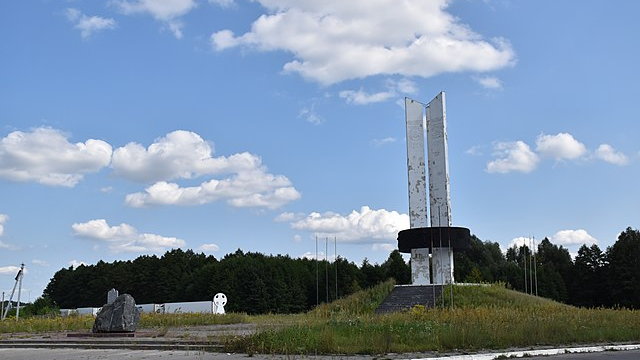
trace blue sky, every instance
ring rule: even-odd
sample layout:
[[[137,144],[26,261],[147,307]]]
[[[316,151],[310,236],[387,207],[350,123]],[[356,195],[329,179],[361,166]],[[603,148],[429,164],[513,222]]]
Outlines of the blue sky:
[[[130,259],[180,246],[220,256],[238,249],[298,257],[315,252],[314,236],[337,238],[339,254],[353,261],[383,261],[395,246],[395,232],[408,226],[403,97],[427,101],[446,90],[453,224],[469,227],[479,238],[498,242],[504,247],[528,237],[548,237],[575,252],[582,242],[607,248],[627,226],[638,227],[640,193],[636,180],[640,174],[640,111],[636,105],[640,88],[637,1],[420,1],[163,0],[65,1],[36,0],[2,2],[0,13],[0,288],[9,291],[19,263],[26,263],[25,296],[35,299],[58,269],[74,264]]]

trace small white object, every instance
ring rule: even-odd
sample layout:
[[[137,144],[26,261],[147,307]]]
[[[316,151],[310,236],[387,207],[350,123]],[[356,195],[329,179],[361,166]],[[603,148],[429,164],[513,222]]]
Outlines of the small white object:
[[[213,308],[215,314],[225,314],[224,306],[227,304],[227,298],[225,294],[223,293],[217,293],[213,298],[214,310]]]
[[[113,288],[107,292],[107,304],[110,304],[114,302],[119,295],[119,291]]]

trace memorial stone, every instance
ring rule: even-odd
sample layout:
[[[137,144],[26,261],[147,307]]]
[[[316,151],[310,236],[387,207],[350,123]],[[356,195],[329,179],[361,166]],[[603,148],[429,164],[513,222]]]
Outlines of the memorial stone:
[[[117,297],[113,303],[104,305],[96,317],[92,330],[93,333],[135,332],[140,318],[140,310],[136,307],[134,298],[128,294],[124,294]]]

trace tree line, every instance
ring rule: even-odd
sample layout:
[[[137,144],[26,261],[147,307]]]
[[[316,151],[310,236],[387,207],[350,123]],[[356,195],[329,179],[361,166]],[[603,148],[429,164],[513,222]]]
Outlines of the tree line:
[[[211,300],[215,293],[224,292],[230,300],[226,307],[228,311],[255,313],[292,313],[305,311],[322,302],[331,301],[393,277],[400,284],[410,284],[410,266],[396,249],[383,264],[371,264],[366,258],[359,266],[340,257],[332,262],[278,255],[274,256],[238,250],[219,259],[189,250],[174,249],[159,257],[144,255],[131,261],[99,262],[93,265],[64,268],[56,272],[44,291],[43,298],[61,308],[98,307],[105,303],[107,291],[112,288],[132,295],[138,304]],[[640,231],[627,228],[613,245],[603,252],[597,245],[581,247],[573,260],[567,249],[552,243],[546,238],[537,246],[535,260],[538,295],[575,305],[590,307],[598,306],[640,308],[640,241]],[[478,239],[473,235],[468,250],[455,252],[455,277],[457,282],[504,282],[506,286],[521,291],[525,291],[525,263],[528,267],[533,262],[532,251],[526,246],[512,247],[504,254],[497,243]]]

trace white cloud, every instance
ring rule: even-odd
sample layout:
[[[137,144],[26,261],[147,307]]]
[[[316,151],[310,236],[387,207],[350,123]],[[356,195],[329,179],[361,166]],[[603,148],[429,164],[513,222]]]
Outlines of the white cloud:
[[[297,243],[300,243],[302,241],[302,237],[298,234],[295,234],[293,237],[293,241]]]
[[[315,111],[315,106],[313,105],[310,107],[305,107],[301,109],[299,114],[298,117],[304,119],[308,122],[314,125],[318,125],[323,124],[325,120]]]
[[[529,237],[517,237],[513,239],[510,241],[508,248],[515,247],[513,246],[519,247],[526,246],[530,248],[533,247],[533,239]]]
[[[473,71],[484,72],[498,69],[515,63],[515,55],[509,43],[503,39],[486,40],[446,11],[449,1],[445,0],[424,1],[420,0],[409,0],[401,2],[393,0],[368,1],[364,0],[355,1],[331,0],[321,1],[257,0],[267,11],[252,23],[250,31],[237,37],[229,30],[218,31],[211,36],[212,46],[218,50],[239,46],[247,46],[263,51],[281,50],[292,54],[294,58],[283,66],[285,72],[295,72],[305,77],[326,85],[349,79],[362,78],[374,75],[396,75],[428,77],[448,72]]]
[[[374,139],[372,140],[372,144],[377,147],[378,147],[396,142],[397,139],[393,137],[387,137],[379,139]]]
[[[490,173],[507,173],[513,171],[517,171],[525,173],[529,173],[535,169],[539,161],[538,155],[533,152],[527,144],[521,141],[514,142],[501,142],[494,144],[494,155],[498,158],[489,162],[486,167],[486,171]]]
[[[209,0],[209,3],[225,8],[227,8],[231,7],[235,5],[235,1],[233,0]]]
[[[367,93],[361,89],[357,91],[352,90],[348,90],[340,91],[339,96],[342,98],[346,99],[346,102],[358,105],[364,105],[372,103],[382,102],[387,100],[395,96],[395,93],[390,91],[386,91],[374,93]]]
[[[203,252],[208,253],[216,252],[219,250],[219,246],[217,244],[211,243],[209,244],[205,244],[201,245],[198,249]]]
[[[0,235],[1,237],[4,233],[4,225],[9,218],[8,216],[4,214],[0,214]],[[0,249],[16,250],[19,249],[15,246],[11,244],[6,243],[0,240]]]
[[[397,249],[397,244],[385,243],[376,243],[372,245],[372,250],[375,251],[392,252],[392,251]]]
[[[112,166],[117,175],[136,181],[156,182],[143,191],[126,195],[126,203],[133,207],[141,207],[157,205],[198,205],[223,200],[236,207],[256,207],[277,208],[300,197],[299,193],[285,176],[269,174],[258,156],[248,153],[240,153],[225,157],[212,157],[212,147],[197,134],[186,131],[174,131],[157,140],[147,148],[135,143],[131,143],[114,151]],[[165,181],[177,178],[192,178],[204,174],[224,174],[228,176],[203,182],[199,186],[181,187],[179,184]]]
[[[476,82],[482,86],[487,89],[494,89],[492,90],[502,89],[503,85],[502,86],[502,81],[496,77],[492,76],[475,76],[477,77],[473,77],[473,78]]]
[[[4,214],[0,214],[0,235],[1,237],[4,233],[4,225],[8,219],[8,216]]]
[[[178,18],[188,13],[197,6],[196,0],[133,0],[129,1],[125,0],[116,0],[111,2],[116,5],[124,14],[128,15],[141,13],[145,13],[164,23],[174,35],[178,39],[183,38],[182,29],[184,25]],[[226,1],[218,1],[223,4]]]
[[[80,30],[81,36],[84,39],[90,38],[92,34],[99,31],[109,29],[113,29],[117,26],[115,20],[111,18],[105,18],[97,16],[88,16],[84,14],[77,9],[73,8],[67,8],[66,13],[67,19],[74,24],[74,28]]]
[[[476,146],[473,146],[464,152],[467,154],[474,156],[479,156],[483,155],[483,151],[482,150],[483,146],[478,145],[474,145]]]
[[[107,143],[101,140],[90,139],[86,141],[73,144],[69,142],[67,136],[58,130],[43,127],[34,129],[30,132],[15,131],[0,140],[0,177],[15,181],[34,181],[45,185],[73,187],[83,178],[83,174],[98,171],[109,164],[113,148]]]
[[[168,237],[147,233],[138,233],[136,229],[130,225],[123,223],[116,226],[111,226],[103,219],[96,219],[83,223],[75,223],[71,226],[76,236],[103,241],[108,244],[109,249],[114,252],[159,252],[171,248],[178,248],[185,246],[185,241],[174,237]]]
[[[628,164],[629,160],[627,156],[623,153],[616,150],[611,146],[607,144],[602,144],[596,149],[595,154],[596,158],[615,165],[623,166]]]
[[[271,209],[279,208],[289,202],[299,199],[301,195],[295,188],[291,186],[291,182],[284,176],[268,174],[259,169],[254,171],[240,173],[231,178],[220,180],[214,179],[193,187],[181,187],[176,183],[159,182],[145,189],[145,191],[126,195],[126,203],[133,207],[142,207],[158,205],[200,205],[226,199],[229,204],[235,207],[265,207]]]
[[[335,259],[335,255],[330,255],[327,257],[324,252],[318,252],[317,257],[318,261],[323,261],[327,260],[332,263]],[[311,260],[316,260],[316,253],[310,252],[306,252],[302,254],[298,257],[301,258]]]
[[[305,217],[305,215],[306,214],[302,213],[285,212],[280,214],[274,219],[274,221],[279,222],[290,222],[299,220]]]
[[[575,139],[570,133],[559,133],[555,135],[548,135],[542,134],[537,137],[536,144],[537,145],[536,149],[541,155],[553,158],[557,160],[570,159],[568,160],[576,159],[586,154],[587,150],[584,144]]]
[[[20,269],[20,267],[16,266],[1,266],[0,269],[0,275],[13,275],[13,276],[17,275],[17,274]],[[26,270],[25,268],[25,272],[26,274]]]
[[[207,174],[215,174],[239,172],[254,169],[260,165],[261,160],[256,156],[249,153],[240,153],[227,157],[212,157],[212,146],[196,133],[182,130],[178,130],[169,133],[165,136],[157,139],[146,148],[137,143],[130,143],[123,147],[117,148],[113,153],[112,166],[115,174],[130,180],[142,182],[153,182],[183,178],[188,179]]]
[[[34,259],[30,262],[32,262],[32,264],[39,265],[39,266],[48,267],[49,265],[49,263],[43,260],[38,259]]]
[[[409,228],[409,219],[408,215],[382,209],[377,210],[369,208],[368,206],[363,206],[359,211],[354,210],[349,214],[343,215],[332,212],[319,213],[315,212],[311,213],[303,219],[291,223],[292,228],[299,230],[305,230],[313,232],[318,236],[322,237],[326,236],[335,237],[340,241],[386,241],[396,239],[398,231]]]
[[[417,93],[418,89],[416,83],[408,79],[404,78],[399,80],[388,80],[387,83],[388,87],[400,93],[407,94],[413,94]]]
[[[74,269],[77,268],[82,265],[89,265],[85,262],[74,259],[68,262],[68,265],[73,267]]]
[[[596,244],[599,242],[594,237],[587,233],[587,231],[583,229],[579,229],[575,230],[563,230],[559,231],[549,238],[550,241],[556,244],[561,245],[583,245],[581,244],[590,245]]]

